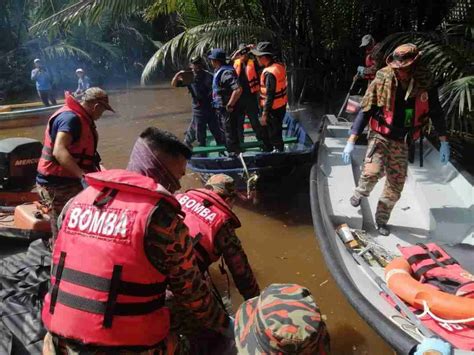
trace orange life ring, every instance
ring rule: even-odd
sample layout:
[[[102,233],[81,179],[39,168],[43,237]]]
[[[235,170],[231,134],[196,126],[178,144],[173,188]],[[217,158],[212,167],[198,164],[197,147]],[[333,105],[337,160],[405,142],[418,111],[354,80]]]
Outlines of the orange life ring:
[[[393,259],[385,268],[385,278],[389,288],[398,296],[403,300],[415,308],[423,310],[425,301],[429,308],[436,316],[453,320],[474,318],[474,299],[455,296],[438,290],[428,284],[424,284],[413,278],[410,264],[402,257]]]

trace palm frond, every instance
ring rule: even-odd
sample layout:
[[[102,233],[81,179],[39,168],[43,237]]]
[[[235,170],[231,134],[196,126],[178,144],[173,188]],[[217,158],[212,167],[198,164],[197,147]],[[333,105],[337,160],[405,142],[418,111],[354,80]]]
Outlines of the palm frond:
[[[67,43],[63,42],[52,44],[45,47],[41,51],[44,57],[51,62],[52,61],[61,58],[67,58],[73,56],[92,61],[91,57],[87,52],[82,49]]]
[[[182,32],[162,46],[149,61],[145,67],[142,76],[142,83],[146,83],[154,71],[161,65],[165,66],[170,65],[175,66],[186,61],[192,56],[198,55],[203,56],[210,49],[216,47],[222,48],[229,53],[237,47],[239,43],[245,42],[249,43],[272,38],[275,33],[264,27],[256,25],[246,20],[240,19],[232,19],[230,20],[221,20],[208,23],[194,27]]]
[[[61,24],[66,26],[72,23],[77,23],[85,20],[85,15],[87,15],[87,21],[93,24],[98,23],[100,19],[105,13],[110,14],[111,18],[122,19],[133,14],[139,13],[155,2],[155,0],[81,0],[64,8],[50,16],[37,22],[29,30],[34,33],[39,33],[47,31]],[[173,0],[168,1],[175,2]]]

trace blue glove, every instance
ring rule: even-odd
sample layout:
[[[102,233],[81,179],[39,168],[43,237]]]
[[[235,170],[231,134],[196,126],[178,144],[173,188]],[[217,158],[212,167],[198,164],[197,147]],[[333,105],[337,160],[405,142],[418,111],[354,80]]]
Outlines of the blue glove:
[[[450,146],[448,142],[447,141],[443,141],[442,143],[441,141],[440,152],[440,160],[443,165],[446,165],[448,162],[450,158]]]
[[[84,177],[84,175],[81,179],[81,182],[80,180],[83,189],[86,189],[88,186],[89,188],[89,186]]]
[[[422,355],[426,352],[430,351],[436,351],[443,355],[450,355],[452,350],[450,344],[445,342],[438,338],[424,338],[422,342],[418,345],[416,351],[413,355]]]
[[[349,164],[351,161],[351,154],[354,149],[355,143],[351,142],[347,142],[342,155],[342,158],[345,164]]]
[[[363,77],[364,76],[364,72],[365,68],[364,66],[358,66],[357,69],[357,73],[359,77]]]

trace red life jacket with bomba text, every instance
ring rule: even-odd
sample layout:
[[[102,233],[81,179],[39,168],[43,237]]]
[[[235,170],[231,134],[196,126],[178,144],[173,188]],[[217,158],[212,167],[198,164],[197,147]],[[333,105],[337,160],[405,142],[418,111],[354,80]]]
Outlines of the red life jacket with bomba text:
[[[250,92],[254,94],[260,91],[259,79],[258,78],[257,72],[255,66],[255,62],[251,59],[249,59],[246,64],[246,69],[245,73],[248,81],[249,89],[250,87]],[[240,59],[236,59],[233,64],[233,65],[238,77],[240,77],[243,63]]]
[[[415,106],[414,115],[410,127],[406,127],[411,135],[410,139],[414,141],[420,138],[421,132],[427,121],[426,120],[429,110],[428,93],[424,91],[416,96],[415,101]],[[370,117],[370,128],[374,131],[386,136],[390,134],[392,130],[401,129],[393,126],[393,119],[394,113],[385,107],[383,109],[383,117],[377,113],[375,117]],[[395,95],[392,95],[390,107],[393,109],[395,104]]]
[[[65,105],[54,113],[49,120],[45,132],[42,154],[38,164],[38,172],[45,176],[53,176],[73,178],[77,176],[62,167],[53,155],[54,142],[51,138],[50,132],[52,124],[58,115],[64,112],[72,112],[80,119],[81,127],[81,134],[79,139],[68,147],[69,152],[75,160],[79,167],[85,172],[93,172],[98,170],[96,158],[96,152],[98,140],[98,135],[95,124],[83,107],[70,95],[66,93],[65,100]]]
[[[200,269],[204,271],[214,262],[218,260],[220,256],[215,254],[215,246],[214,241],[215,237],[223,225],[230,222],[235,229],[241,226],[239,219],[232,211],[225,201],[216,193],[210,190],[204,189],[191,189],[182,194],[175,195],[186,215],[184,221],[188,228],[190,236],[194,239],[193,244],[197,253]]]
[[[169,334],[169,311],[164,305],[166,286],[166,275],[161,274],[148,260],[144,246],[144,240],[151,217],[157,206],[167,204],[179,213],[180,207],[176,199],[152,179],[133,172],[117,169],[85,175],[89,187],[76,196],[69,206],[55,244],[52,258],[53,266],[50,289],[45,298],[42,313],[42,320],[48,331],[61,337],[97,346],[127,346],[154,347]]]
[[[272,106],[273,110],[286,106],[288,101],[287,90],[287,78],[286,69],[284,65],[276,62],[267,67],[264,69],[261,75],[260,84],[260,106],[263,107],[265,103],[267,96],[267,92],[265,80],[266,80],[266,73],[270,73],[273,74],[276,80],[276,86],[274,100]]]
[[[417,243],[417,245],[408,247],[398,247],[404,257],[410,265],[414,274],[415,278],[419,279],[421,283],[428,283],[436,287],[441,291],[463,297],[474,298],[474,276],[462,268],[457,261],[448,254],[440,247],[433,243],[425,244],[421,243]]]

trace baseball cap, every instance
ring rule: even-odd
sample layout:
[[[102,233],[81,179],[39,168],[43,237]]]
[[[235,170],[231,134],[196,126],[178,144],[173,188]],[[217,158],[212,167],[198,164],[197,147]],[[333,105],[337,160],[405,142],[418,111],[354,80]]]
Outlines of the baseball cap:
[[[215,48],[211,50],[208,56],[209,60],[210,59],[218,60],[224,62],[226,61],[226,54],[224,50],[220,48]]]
[[[76,69],[76,73],[83,72],[85,71],[81,68],[77,68],[79,69]]]
[[[34,60],[34,64],[35,63],[41,62],[41,59],[37,58],[35,58]]]
[[[363,36],[361,42],[360,47],[365,47],[372,43],[376,42],[375,41],[372,35],[368,34],[367,34]]]
[[[88,102],[94,101],[99,103],[103,105],[106,109],[110,111],[115,112],[110,105],[109,102],[108,94],[102,89],[98,87],[91,87],[85,91],[83,96],[82,99],[83,101]]]

